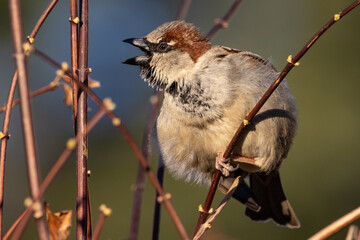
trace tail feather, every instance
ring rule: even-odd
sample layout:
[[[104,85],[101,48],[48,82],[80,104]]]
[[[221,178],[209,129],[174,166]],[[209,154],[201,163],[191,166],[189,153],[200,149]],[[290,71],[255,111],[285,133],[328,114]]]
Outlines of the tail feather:
[[[244,204],[250,209],[255,212],[259,211],[261,207],[260,206],[256,200],[256,198],[243,178],[235,190],[232,197]],[[224,193],[226,193],[229,189],[233,182],[235,177],[231,177],[227,178],[222,177],[218,186],[220,190]],[[240,169],[233,175],[241,175],[242,171]]]
[[[273,219],[277,224],[291,228],[296,228],[300,227],[300,223],[293,210],[283,191],[278,170],[274,170],[268,174],[262,173],[254,173],[250,174],[250,188],[256,197],[257,201],[261,207],[260,211],[254,211],[250,208],[246,208],[245,214],[253,220],[258,221],[265,221],[271,219]]]

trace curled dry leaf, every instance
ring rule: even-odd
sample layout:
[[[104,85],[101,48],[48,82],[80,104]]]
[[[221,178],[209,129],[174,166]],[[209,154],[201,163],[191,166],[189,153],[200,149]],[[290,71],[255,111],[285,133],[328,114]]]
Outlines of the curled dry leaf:
[[[71,224],[72,212],[71,210],[67,210],[59,212],[53,213],[51,211],[48,204],[46,204],[45,209],[46,211],[47,221],[49,229],[49,236],[50,240],[68,240],[70,235]]]
[[[66,84],[63,85],[64,89],[64,101],[66,105],[72,109],[73,107],[73,91],[71,87]]]

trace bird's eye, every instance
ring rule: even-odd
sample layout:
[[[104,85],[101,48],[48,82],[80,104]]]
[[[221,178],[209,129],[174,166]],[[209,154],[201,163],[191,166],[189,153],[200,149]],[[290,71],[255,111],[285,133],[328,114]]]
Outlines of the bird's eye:
[[[166,52],[170,50],[171,46],[169,45],[165,42],[161,42],[158,44],[157,51],[162,53]]]

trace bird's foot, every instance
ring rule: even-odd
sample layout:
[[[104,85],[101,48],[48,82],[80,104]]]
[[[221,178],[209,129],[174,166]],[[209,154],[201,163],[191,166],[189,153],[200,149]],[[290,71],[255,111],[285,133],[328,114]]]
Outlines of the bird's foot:
[[[219,152],[216,158],[215,164],[215,168],[221,171],[224,176],[227,177],[231,174],[229,173],[235,171],[240,167],[238,165],[235,167],[230,164],[230,159],[225,159],[223,158],[223,154],[220,152]]]

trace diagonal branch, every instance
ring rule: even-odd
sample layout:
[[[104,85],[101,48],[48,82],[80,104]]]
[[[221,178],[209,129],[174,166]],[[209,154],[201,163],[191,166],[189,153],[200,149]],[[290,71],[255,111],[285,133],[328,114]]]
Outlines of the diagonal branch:
[[[177,17],[178,20],[184,20],[186,17],[191,4],[192,0],[182,0],[182,3],[179,9],[179,11]]]
[[[132,213],[131,218],[130,231],[129,240],[134,240],[138,239],[138,235],[141,209],[142,195],[144,190],[145,182],[145,171],[139,163],[136,181],[132,188],[134,190],[133,199]],[[142,149],[142,154],[148,163],[149,147],[149,136],[153,125],[155,120],[156,114],[158,112],[159,104],[160,99],[159,92],[156,92],[150,99],[151,107],[148,115],[147,122],[144,132],[143,136]]]
[[[70,29],[71,41],[70,39],[71,45],[71,67],[72,75],[77,78],[77,74],[76,72],[78,69],[78,20],[79,20],[77,12],[77,1],[75,0],[70,0]],[[78,102],[77,96],[78,90],[77,85],[73,83],[72,85],[73,89],[73,113],[74,125],[76,125],[77,111],[78,106],[77,105],[77,100]]]
[[[300,59],[327,29],[328,29],[336,22],[360,4],[360,0],[357,0],[349,6],[342,11],[336,14],[313,36],[301,50],[293,59],[289,55],[288,63],[276,79],[256,105],[252,110],[246,117],[236,132],[224,153],[224,159],[229,158],[240,136],[242,131],[247,124],[244,124],[250,122],[271,95],[279,85],[291,69],[295,66],[297,66]],[[221,173],[218,169],[214,175],[212,183],[205,202],[204,207],[204,211],[200,213],[195,233],[197,232],[201,224],[205,222],[214,196],[221,176]]]
[[[47,92],[56,90],[60,85],[58,84],[51,84],[47,86],[46,86],[35,91],[30,93],[30,98],[34,98],[34,97],[38,96]],[[8,108],[9,110],[19,104],[20,104],[20,99],[15,99],[8,107],[8,102],[7,104],[0,108],[0,113],[5,112]],[[15,71],[17,77],[17,70],[16,72]],[[5,114],[6,116],[6,113]]]
[[[94,232],[92,240],[98,240],[101,232],[102,230],[102,228],[107,217],[111,215],[112,211],[110,208],[108,208],[105,204],[101,204],[99,208],[100,212],[99,218],[96,226]]]
[[[35,37],[37,34],[42,25],[45,21],[48,16],[58,1],[59,0],[53,0],[49,5],[44,11],[42,15],[40,17],[38,21],[30,35],[27,37],[28,41],[28,42],[32,44],[35,40]]]
[[[22,41],[23,33],[21,19],[20,5],[19,0],[9,0],[12,29],[15,51],[16,62],[19,78],[19,92],[21,103],[21,111],[23,131],[26,152],[28,176],[29,180],[31,194],[36,204],[36,208],[34,216],[36,220],[37,230],[39,239],[48,239],[48,231],[42,201],[42,195],[40,189],[40,184],[37,161],[34,138],[33,124],[32,120],[30,103],[26,64],[26,57],[22,47]]]
[[[235,0],[235,1],[228,11],[224,16],[222,19],[217,19],[215,20],[215,24],[213,27],[206,36],[206,38],[211,39],[221,28],[225,28],[228,26],[228,22],[231,16],[234,14],[242,0]]]
[[[331,236],[338,231],[356,220],[360,218],[360,207],[357,207],[357,208],[338,219],[314,235],[309,238],[308,240],[322,240],[327,238]]]
[[[1,140],[0,171],[0,236],[2,236],[3,211],[4,191],[5,169],[5,165],[6,153],[8,136],[9,136],[8,132],[10,120],[11,112],[11,107],[15,90],[17,83],[18,77],[18,73],[19,72],[15,71],[12,81],[8,96],[5,113],[3,126],[3,130],[2,132],[4,136]]]

